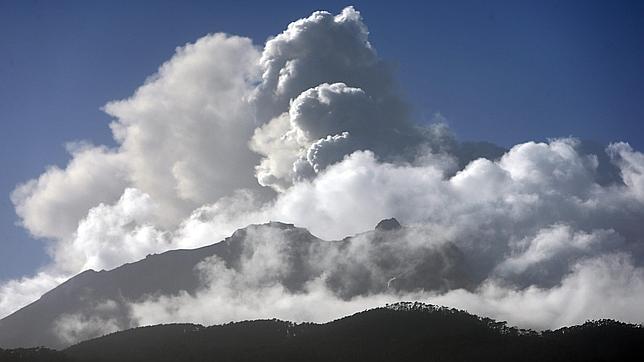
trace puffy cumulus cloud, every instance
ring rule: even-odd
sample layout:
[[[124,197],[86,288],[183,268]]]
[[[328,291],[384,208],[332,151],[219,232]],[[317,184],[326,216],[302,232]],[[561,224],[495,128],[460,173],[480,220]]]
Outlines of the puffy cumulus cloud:
[[[618,222],[611,228],[597,228],[598,220],[611,221],[636,209],[619,207],[622,203],[632,206],[632,187],[627,183],[604,186],[587,181],[595,166],[584,154],[576,153],[574,140],[556,140],[549,143],[517,145],[498,161],[477,160],[453,176],[445,172],[448,167],[438,156],[426,155],[423,165],[382,163],[370,152],[356,152],[339,163],[329,167],[312,180],[298,183],[268,204],[258,202],[250,192],[242,192],[197,210],[171,235],[165,237],[173,247],[205,245],[219,240],[220,234],[248,223],[277,218],[288,219],[330,237],[339,227],[344,235],[370,228],[384,215],[394,215],[414,227],[405,231],[379,232],[355,236],[350,243],[321,241],[311,244],[309,239],[287,238],[282,228],[249,228],[244,236],[239,261],[230,263],[214,257],[195,267],[203,282],[198,291],[156,296],[130,304],[126,326],[175,321],[214,323],[250,318],[277,317],[299,321],[324,321],[371,306],[403,299],[451,305],[528,327],[552,328],[597,317],[610,317],[639,322],[642,317],[640,310],[644,272],[628,246],[642,239],[631,239]],[[134,222],[144,226],[152,204],[146,195],[129,189],[130,196],[112,206],[126,217],[118,225]],[[586,165],[569,177],[551,171],[568,163]],[[523,154],[520,149],[536,145],[545,151]],[[97,314],[93,312],[74,319],[91,323]],[[525,174],[540,175],[539,182],[524,182]],[[120,237],[137,234],[130,224]],[[610,208],[596,206],[611,199]],[[580,186],[572,192],[576,177]]]
[[[284,191],[296,181],[313,177],[327,166],[337,162],[356,150],[370,150],[384,160],[413,160],[420,146],[428,144],[435,150],[442,148],[454,150],[452,137],[436,137],[435,129],[425,129],[409,121],[407,107],[398,94],[391,70],[378,56],[368,40],[368,31],[359,12],[349,6],[336,16],[326,12],[316,12],[309,17],[292,23],[287,30],[267,42],[260,61],[263,72],[262,81],[254,92],[254,104],[257,110],[258,119],[269,121],[266,125],[257,129],[251,142],[251,148],[264,157],[255,170],[260,184],[270,186],[279,191]]]
[[[281,191],[285,190],[292,185],[292,181],[294,172],[293,166],[302,153],[305,146],[305,141],[298,138],[297,134],[291,127],[289,114],[285,113],[262,126],[256,129],[249,145],[250,148],[263,156],[260,164],[255,167],[258,182],[263,185],[269,185],[275,189]]]
[[[337,16],[325,11],[319,11],[306,18],[291,23],[285,31],[266,42],[260,61],[262,72],[261,82],[254,94],[258,113],[262,119],[267,120],[279,115],[288,109],[289,102],[306,90],[324,83],[333,83],[342,82],[354,87],[360,88],[375,98],[391,103],[392,109],[402,107],[399,98],[393,95],[393,79],[387,65],[377,57],[375,50],[368,40],[368,30],[359,12],[352,7],[347,7]]]
[[[89,210],[88,215],[80,221],[73,237],[63,239],[51,246],[50,251],[53,261],[34,276],[11,280],[0,285],[0,317],[6,316],[18,309],[36,300],[42,295],[78,272],[90,269],[100,270],[114,268],[124,263],[139,260],[149,254],[163,251],[181,246],[172,243],[180,241],[172,239],[168,232],[154,226],[154,212],[157,206],[148,195],[136,189],[128,188],[115,204],[101,204]],[[74,321],[79,322],[78,318],[74,317]],[[92,321],[90,313],[87,318]]]
[[[291,102],[289,113],[291,122],[300,137],[310,141],[318,139],[345,131],[356,135],[371,143],[368,148],[377,148],[390,146],[387,137],[403,137],[412,132],[408,129],[413,127],[403,120],[388,116],[383,117],[378,113],[388,111],[379,108],[377,102],[361,89],[350,87],[343,83],[325,84],[306,90]],[[403,134],[397,136],[397,132]],[[399,147],[395,147],[399,152]]]
[[[563,139],[544,143],[530,143],[517,145],[497,161],[478,159],[453,176],[448,172],[454,164],[444,161],[441,155],[426,154],[422,164],[381,162],[371,151],[358,151],[319,173],[316,178],[297,183],[274,200],[266,203],[256,198],[252,192],[240,191],[215,203],[198,208],[176,229],[169,233],[151,227],[144,217],[109,218],[110,213],[122,214],[118,204],[114,207],[102,206],[91,212],[86,225],[99,220],[110,224],[102,230],[110,231],[119,230],[115,238],[143,246],[139,252],[126,252],[128,248],[111,239],[103,245],[96,243],[95,250],[107,252],[109,244],[120,245],[114,249],[136,258],[156,248],[198,247],[219,241],[237,229],[250,224],[278,220],[304,226],[325,239],[338,239],[370,229],[381,219],[394,216],[408,224],[423,228],[430,237],[424,239],[454,242],[466,253],[478,256],[468,261],[477,279],[481,280],[496,273],[520,285],[556,283],[567,270],[568,265],[578,259],[616,250],[625,250],[635,253],[641,244],[641,227],[638,222],[644,213],[641,202],[638,207],[629,196],[633,191],[628,184],[601,186],[591,181],[595,165],[587,156],[576,152],[575,140]],[[152,214],[149,197],[136,193],[139,197],[124,198],[140,204],[135,210],[145,210],[146,215]],[[569,165],[577,165],[574,172],[562,173],[555,170],[574,167]],[[81,240],[90,240],[89,235],[102,235],[91,229]],[[533,146],[541,152],[524,152]]]
[[[590,319],[609,318],[640,323],[644,320],[644,312],[640,306],[644,296],[644,270],[640,267],[635,267],[630,257],[617,253],[583,260],[571,266],[571,272],[565,275],[559,284],[550,288],[530,287],[521,289],[513,288],[492,281],[485,283],[475,291],[456,290],[440,295],[432,295],[428,300],[434,303],[458,307],[482,315],[488,315],[500,320],[507,320],[512,324],[530,328],[543,329],[551,329],[569,325],[582,323]]]
[[[437,149],[444,143],[429,130],[425,131],[409,122],[399,111],[391,108],[389,104],[371,96],[361,89],[348,86],[343,83],[329,84],[325,83],[305,91],[291,101],[287,119],[286,115],[279,116],[255,132],[251,145],[253,149],[265,157],[257,168],[257,175],[260,183],[282,190],[291,185],[293,181],[310,178],[328,166],[339,161],[356,150],[370,150],[384,160],[411,160],[415,158],[421,145],[431,146]]]
[[[139,88],[131,98],[108,103],[104,110],[117,119],[110,125],[119,147],[115,149],[78,145],[71,147],[71,160],[65,169],[52,167],[38,178],[21,185],[13,192],[12,199],[24,226],[37,237],[64,239],[71,236],[90,209],[101,203],[111,203],[117,201],[127,186],[135,187],[151,195],[163,208],[155,216],[162,225],[177,224],[196,207],[232,193],[239,188],[258,188],[252,169],[259,159],[246,145],[255,127],[247,99],[256,75],[259,52],[252,44],[251,39],[216,34],[203,37],[196,42],[177,49],[176,54]]]
[[[177,49],[175,54],[128,99],[108,103],[104,109],[116,119],[110,124],[118,147],[112,148],[75,143],[69,144],[71,159],[65,168],[51,167],[40,176],[17,187],[11,197],[23,226],[34,236],[51,240],[53,262],[50,273],[70,276],[86,268],[110,268],[140,257],[146,252],[164,250],[168,245],[152,225],[171,228],[181,223],[194,209],[245,188],[261,193],[252,169],[260,157],[246,146],[256,126],[248,99],[254,83],[259,79],[258,64],[260,53],[250,39],[214,33]],[[128,188],[135,188],[152,198],[157,207],[134,211],[125,209],[133,204],[142,205],[142,200],[132,200],[133,194]],[[145,225],[141,225],[141,214],[145,214]]]
[[[453,176],[439,156],[425,155],[424,165],[382,163],[370,152],[359,151],[323,171],[313,180],[297,183],[279,196],[275,202],[257,210],[247,198],[231,211],[220,207],[214,213],[217,223],[222,223],[222,214],[244,216],[247,220],[281,219],[307,226],[316,234],[333,239],[371,228],[381,217],[393,215],[413,227],[404,233],[370,233],[309,248],[311,264],[294,262],[301,253],[284,246],[284,237],[270,232],[254,235],[251,241],[261,260],[249,256],[236,268],[216,258],[198,268],[205,276],[200,291],[152,298],[132,305],[132,318],[143,324],[175,320],[211,323],[240,319],[276,316],[286,319],[324,321],[380,303],[397,300],[417,300],[459,307],[526,327],[554,328],[592,318],[614,318],[637,322],[644,320],[640,305],[644,297],[644,271],[637,249],[642,243],[642,228],[639,222],[644,215],[644,205],[630,196],[637,191],[637,183],[627,182],[602,186],[592,180],[598,166],[593,157],[577,150],[578,142],[571,139],[559,139],[544,143],[528,143],[515,146],[497,161],[478,159]],[[639,154],[631,150],[630,158],[635,164],[617,162],[622,173],[638,166]],[[288,283],[290,272],[305,278],[301,288],[294,290]],[[204,229],[209,223],[209,215],[205,210],[198,222]],[[214,315],[209,303],[215,303],[223,311]]]
[[[120,152],[126,157],[133,185],[152,196],[162,207],[163,212],[157,215],[163,222],[175,223],[195,208],[205,203],[212,202],[241,188],[258,188],[252,169],[259,159],[246,145],[255,127],[248,103],[248,95],[255,79],[259,52],[252,44],[250,39],[213,34],[180,48],[172,59],[161,66],[157,74],[151,78],[129,99],[109,103],[104,107],[107,113],[117,118],[111,125],[116,140],[121,144]]]
[[[567,223],[586,230],[603,229],[619,226],[620,231],[627,231],[630,226],[610,222],[616,219],[628,219],[630,215],[642,215],[642,210],[635,207],[632,200],[623,196],[632,192],[632,188],[625,185],[612,185],[603,187],[592,181],[595,165],[588,156],[576,152],[577,141],[569,139],[560,139],[545,143],[529,143],[516,145],[497,161],[479,159],[470,163],[462,170],[450,177],[453,163],[446,162],[441,155],[426,153],[421,164],[381,162],[371,151],[357,151],[339,163],[327,169],[311,181],[297,183],[272,204],[271,217],[309,227],[313,233],[326,238],[341,238],[370,228],[381,219],[394,216],[410,224],[440,225],[444,233],[455,231],[472,240],[491,235],[479,235],[483,229],[495,234],[529,236],[543,228],[559,223]]]
[[[515,146],[497,162],[479,158],[451,177],[448,172],[452,164],[435,155],[425,155],[424,164],[398,164],[381,162],[369,151],[355,153],[322,172],[313,180],[297,183],[273,202],[262,207],[246,195],[228,208],[220,204],[211,211],[206,207],[190,221],[192,229],[205,229],[212,219],[219,228],[226,222],[236,226],[273,219],[306,226],[315,234],[328,239],[337,239],[369,229],[381,219],[394,216],[406,223],[431,228],[431,233],[455,241],[463,248],[479,249],[479,259],[471,263],[484,263],[488,273],[499,258],[514,258],[527,251],[523,261],[533,260],[571,250],[583,251],[585,247],[598,246],[600,251],[620,247],[631,248],[641,243],[641,227],[637,221],[644,213],[641,205],[628,196],[634,191],[629,185],[610,185],[603,187],[591,181],[595,166],[586,155],[575,152],[576,140],[562,139],[544,143],[528,143]],[[534,147],[541,152],[525,152]],[[556,170],[574,168],[567,173]],[[236,222],[239,216],[244,222]]]
[[[623,142],[612,144],[608,147],[608,152],[618,166],[622,177],[623,182],[627,185],[633,197],[642,202],[644,199],[644,156],[642,153],[634,151],[631,146]]]
[[[229,197],[225,197],[213,204],[203,206],[195,210],[180,226],[174,233],[174,240],[178,240],[183,248],[194,248],[210,244],[228,237],[236,230],[252,224],[261,223],[270,219],[268,206],[258,199],[254,193],[242,190]]]
[[[151,200],[150,196],[135,189],[126,189],[120,199],[113,205],[101,204],[91,209],[85,219],[80,222],[76,233],[73,238],[58,243],[54,251],[54,258],[56,263],[72,273],[82,270],[94,269],[98,270],[115,268],[126,262],[136,261],[151,253],[167,250],[173,246],[166,233],[159,231],[152,222],[156,207]]]
[[[111,202],[119,197],[128,181],[126,166],[123,161],[123,157],[116,152],[103,147],[96,147],[80,144],[70,144],[68,148],[72,157],[70,163],[63,169],[53,166],[36,179],[27,182],[17,187],[11,195],[11,199],[24,227],[37,237],[63,239],[73,234],[78,226],[78,221],[85,217],[89,209],[102,202]]]
[[[598,166],[596,156],[591,155],[587,156],[580,154],[576,148],[579,142],[574,139],[562,139],[553,141],[548,144],[531,142],[515,146],[501,159],[500,166],[510,173],[513,180],[519,181],[522,186],[528,188],[532,187],[552,190],[554,192],[560,192],[572,196],[584,196],[576,193],[590,190],[590,186],[594,183],[594,171]]]
[[[306,153],[305,159],[309,169],[312,169],[313,173],[318,173],[323,170],[329,165],[339,161],[341,156],[350,154],[352,150],[351,139],[349,132],[343,132],[340,134],[334,135],[330,135],[325,138],[320,139],[311,144]],[[294,166],[296,173],[300,174],[305,171],[301,171],[297,163]],[[301,158],[299,161],[303,163],[304,159]]]
[[[442,156],[426,157],[421,165],[380,163],[371,151],[357,151],[320,173],[315,179],[298,182],[274,200],[263,203],[251,193],[243,192],[197,209],[182,225],[178,232],[187,238],[208,240],[210,235],[214,238],[227,236],[236,229],[250,224],[278,220],[307,227],[316,235],[328,239],[338,239],[370,229],[381,219],[394,216],[413,224],[428,219],[434,208],[442,208],[439,204],[448,202],[448,196],[443,191],[447,183],[442,182],[445,172],[444,168],[451,168],[453,163],[445,160]]]
[[[445,185],[442,181],[444,171],[431,164],[420,167],[380,163],[371,151],[357,151],[339,163],[329,168],[312,181],[297,183],[286,193],[280,196],[272,206],[271,215],[276,219],[307,226],[315,234],[325,238],[336,239],[370,229],[381,219],[393,216],[412,223],[429,218],[431,212],[447,201],[446,196],[441,190]]]
[[[554,225],[541,230],[533,237],[529,237],[509,243],[511,251],[509,255],[499,263],[495,270],[495,274],[507,278],[512,274],[521,276],[525,285],[549,286],[561,282],[561,276],[567,273],[571,264],[580,259],[608,253],[619,250],[623,247],[623,238],[613,230],[594,230],[590,232],[575,231],[568,225]]]

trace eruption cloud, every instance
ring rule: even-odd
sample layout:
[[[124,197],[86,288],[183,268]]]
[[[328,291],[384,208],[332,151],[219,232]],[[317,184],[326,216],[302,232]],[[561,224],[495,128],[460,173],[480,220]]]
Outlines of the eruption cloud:
[[[337,15],[319,11],[290,25],[260,48],[249,39],[220,33],[208,35],[183,47],[127,99],[110,102],[103,109],[115,119],[110,126],[118,147],[112,148],[78,142],[69,144],[70,160],[65,168],[50,167],[40,176],[17,187],[11,197],[22,224],[34,237],[48,239],[52,262],[35,275],[0,284],[0,317],[6,316],[74,274],[89,269],[111,269],[151,254],[179,248],[195,248],[218,242],[240,228],[275,220],[307,228],[313,235],[329,241],[294,250],[287,230],[274,226],[254,227],[245,236],[239,264],[231,267],[215,256],[195,266],[202,284],[196,292],[154,296],[125,303],[130,317],[127,323],[110,319],[111,300],[100,304],[93,313],[62,316],[55,327],[67,343],[116,329],[155,323],[188,321],[208,324],[244,319],[275,317],[297,321],[325,321],[366,308],[400,300],[415,300],[458,307],[525,327],[553,328],[594,318],[611,318],[644,323],[644,155],[622,142],[597,150],[572,137],[517,144],[507,150],[485,144],[460,143],[443,122],[423,126],[413,121],[388,65],[377,56],[360,13],[350,6]],[[394,216],[405,228],[367,233],[380,220]],[[296,271],[307,270],[295,288],[289,276]],[[341,238],[354,235],[350,246],[339,247]]]

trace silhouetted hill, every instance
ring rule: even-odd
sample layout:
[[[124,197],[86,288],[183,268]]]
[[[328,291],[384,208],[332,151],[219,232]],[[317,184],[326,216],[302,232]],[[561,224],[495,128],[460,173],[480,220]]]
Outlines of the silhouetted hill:
[[[70,361],[70,357],[65,354],[65,353],[41,347],[35,348],[22,348],[7,350],[0,349],[0,361],[3,362],[55,362],[65,362]]]
[[[639,361],[644,352],[644,327],[607,320],[589,322],[582,325],[541,333],[509,327],[505,323],[479,317],[462,311],[417,303],[398,303],[393,305],[363,312],[325,324],[297,324],[276,320],[262,320],[241,322],[209,327],[189,324],[160,325],[127,330],[77,344],[61,352],[68,362],[98,361],[277,361],[456,361]],[[13,350],[0,353],[13,354],[7,361],[40,361],[24,354],[18,357]],[[61,354],[48,350],[36,350],[32,353],[60,358]]]

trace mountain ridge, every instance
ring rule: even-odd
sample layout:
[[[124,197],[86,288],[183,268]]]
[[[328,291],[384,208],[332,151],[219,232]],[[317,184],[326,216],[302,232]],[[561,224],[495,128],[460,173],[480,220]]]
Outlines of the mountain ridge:
[[[107,362],[116,361],[128,362],[165,361],[286,361],[423,361],[428,359],[454,361],[637,361],[644,349],[644,330],[643,326],[608,320],[599,320],[551,331],[538,332],[510,327],[504,322],[477,316],[461,310],[416,302],[400,302],[367,310],[322,324],[308,323],[296,323],[274,319],[244,321],[206,327],[193,324],[171,324],[140,327],[118,332],[78,343],[61,351],[42,349],[0,351],[0,356],[5,362],[40,361],[82,362],[87,361]]]
[[[258,243],[282,243],[287,253],[288,271],[279,275],[278,281],[287,290],[295,293],[302,291],[308,281],[322,273],[328,274],[325,284],[341,298],[349,299],[353,297],[394,288],[401,290],[412,290],[420,288],[442,290],[454,287],[463,287],[467,285],[467,278],[462,266],[464,262],[460,251],[455,245],[449,244],[429,249],[418,257],[418,261],[412,270],[401,274],[395,261],[380,262],[375,266],[381,274],[369,277],[368,269],[357,269],[360,276],[359,283],[346,276],[347,270],[364,267],[349,260],[331,270],[320,268],[317,260],[320,250],[333,250],[341,256],[354,243],[367,238],[383,248],[383,253],[390,253],[385,242],[397,243],[398,238],[404,238],[410,229],[404,228],[394,219],[385,219],[373,230],[337,241],[325,241],[311,234],[308,230],[291,224],[273,221],[268,223],[251,225],[237,230],[230,236],[216,243],[195,249],[178,249],[150,255],[143,259],[122,265],[109,271],[85,270],[46,293],[36,301],[0,320],[0,348],[45,346],[55,348],[62,348],[78,339],[84,339],[103,334],[103,329],[74,332],[68,336],[60,331],[61,320],[68,317],[89,319],[95,316],[111,320],[112,329],[122,330],[137,326],[129,314],[128,304],[159,295],[175,295],[181,292],[194,293],[202,288],[204,281],[198,266],[215,256],[232,270],[242,270],[248,253],[254,253]],[[379,227],[382,223],[389,224],[387,228]]]

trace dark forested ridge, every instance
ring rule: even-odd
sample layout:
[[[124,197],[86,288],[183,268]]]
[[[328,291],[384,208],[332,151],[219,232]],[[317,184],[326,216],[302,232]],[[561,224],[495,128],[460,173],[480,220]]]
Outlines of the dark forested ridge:
[[[606,320],[588,322],[582,325],[539,333],[515,328],[488,318],[483,318],[461,311],[417,303],[399,303],[363,312],[325,324],[298,324],[277,320],[263,320],[240,322],[208,327],[190,324],[175,324],[136,328],[80,343],[59,352],[47,349],[21,349],[0,351],[0,361],[201,361],[435,361],[640,361],[644,352],[644,330],[641,326]]]
[[[66,362],[71,360],[65,353],[50,349],[41,347],[35,348],[21,348],[6,350],[0,349],[0,361],[5,362],[17,361],[32,362]]]

